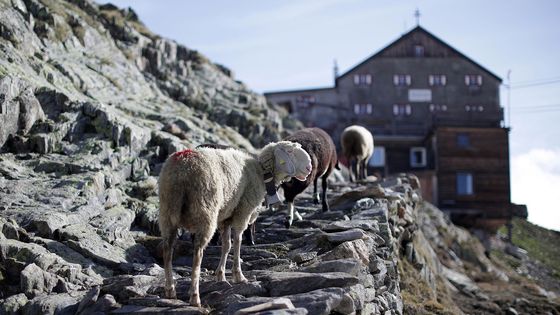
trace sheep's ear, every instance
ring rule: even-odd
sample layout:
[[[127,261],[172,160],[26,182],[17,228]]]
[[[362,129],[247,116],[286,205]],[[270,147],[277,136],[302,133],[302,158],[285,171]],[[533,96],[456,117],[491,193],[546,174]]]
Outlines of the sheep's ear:
[[[290,176],[296,175],[296,169],[294,163],[293,165],[292,157],[286,147],[282,146],[278,146],[274,151],[275,159],[275,169],[277,173],[282,172]]]

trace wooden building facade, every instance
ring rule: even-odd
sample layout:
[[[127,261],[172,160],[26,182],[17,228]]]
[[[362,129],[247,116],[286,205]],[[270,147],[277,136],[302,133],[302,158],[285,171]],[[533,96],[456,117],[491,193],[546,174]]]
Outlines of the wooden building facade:
[[[422,183],[424,197],[449,213],[453,221],[467,226],[493,229],[504,222],[510,210],[509,156],[508,129],[504,127],[503,109],[500,105],[499,88],[502,80],[497,76],[423,28],[418,26],[378,52],[336,78],[334,87],[264,93],[268,100],[284,106],[307,126],[315,126],[325,129],[339,146],[339,135],[345,127],[352,124],[362,125],[370,130],[374,136],[376,150],[369,169],[381,176],[402,172],[412,172],[419,176]]]

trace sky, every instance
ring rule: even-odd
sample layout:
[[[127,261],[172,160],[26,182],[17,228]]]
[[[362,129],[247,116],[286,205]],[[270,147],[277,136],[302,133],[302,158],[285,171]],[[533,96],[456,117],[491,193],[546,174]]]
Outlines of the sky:
[[[420,12],[420,25],[453,47],[503,79],[501,102],[506,111],[506,124],[511,127],[510,137],[511,191],[512,202],[528,205],[530,222],[560,231],[560,203],[555,197],[560,187],[560,1],[552,0],[528,1],[511,0],[427,1],[391,0],[220,0],[206,1],[184,0],[112,0],[118,7],[132,7],[149,29],[162,36],[199,51],[215,62],[222,64],[234,71],[236,78],[257,92],[333,86],[333,63],[336,59],[342,74],[416,26],[414,13],[417,8]]]

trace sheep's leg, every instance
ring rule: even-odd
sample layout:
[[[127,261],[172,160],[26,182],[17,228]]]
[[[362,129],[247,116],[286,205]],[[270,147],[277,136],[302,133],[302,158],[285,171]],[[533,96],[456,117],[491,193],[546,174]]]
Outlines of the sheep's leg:
[[[303,220],[303,218],[297,210],[296,211],[293,202],[289,202],[288,200],[288,216],[286,220],[286,228],[288,228],[292,225],[294,217],[294,215],[297,219],[299,221]]]
[[[319,200],[318,186],[317,188],[318,177],[315,177],[314,182],[314,187],[313,200],[314,204],[319,204],[320,198]]]
[[[190,298],[189,303],[193,306],[200,307],[201,304],[200,299],[199,288],[200,268],[203,255],[203,247],[195,247],[193,257],[192,270],[191,279]]]
[[[350,182],[354,182],[354,177],[353,179],[354,171],[354,167],[353,162],[351,157],[347,156],[347,158],[349,169],[348,167],[349,174],[349,178]]]
[[[240,251],[242,235],[243,231],[240,231],[234,228],[233,234],[234,238],[233,242],[234,250],[234,255],[232,271],[233,279],[233,283],[249,282],[242,273],[241,268],[240,261],[241,263],[240,255]]]
[[[360,166],[361,162],[357,160],[356,160],[356,181],[359,181],[361,178],[361,168]]]
[[[203,256],[203,251],[206,246],[210,240],[212,236],[211,230],[206,231],[199,231],[199,233],[196,233],[196,237],[193,246],[194,247],[193,254],[193,258],[191,279],[190,298],[189,303],[193,306],[200,307],[201,303],[200,301],[199,286],[201,263]]]
[[[328,211],[330,210],[329,207],[326,194],[328,183],[327,179],[328,177],[326,174],[330,173],[328,171],[322,178],[322,210],[324,211]]]
[[[244,242],[245,240],[245,245],[255,245],[255,232],[256,226],[255,228],[256,223],[251,223],[253,224],[249,224],[248,228],[243,232],[244,237],[243,238]]]
[[[364,160],[360,163],[362,163],[362,173],[363,171],[362,178],[365,180],[367,177],[367,165],[366,160]]]
[[[221,242],[222,244],[221,249],[222,249],[220,262],[215,272],[216,276],[216,281],[226,281],[225,273],[225,269],[228,255],[231,248],[231,226],[225,226],[221,228]]]
[[[172,269],[172,261],[174,246],[177,239],[177,229],[171,229],[162,233],[163,237],[163,259],[164,263],[165,285],[165,294],[166,298],[176,299],[176,292],[173,278]]]

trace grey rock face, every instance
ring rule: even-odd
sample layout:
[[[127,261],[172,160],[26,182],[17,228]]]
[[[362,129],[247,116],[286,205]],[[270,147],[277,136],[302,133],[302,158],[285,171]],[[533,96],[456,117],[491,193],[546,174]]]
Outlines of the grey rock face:
[[[281,272],[277,272],[275,273],[267,273],[262,276],[258,277],[258,279],[268,284],[267,287],[271,296],[281,296],[292,293],[300,293],[328,287],[340,287],[349,286],[357,283],[358,279],[345,273],[323,273],[321,274],[313,273],[291,272],[293,273]]]
[[[5,299],[1,304],[0,309],[3,314],[18,314],[18,313],[22,308],[24,306],[28,303],[28,299],[26,295],[24,293],[20,293],[20,294],[13,295]]]

